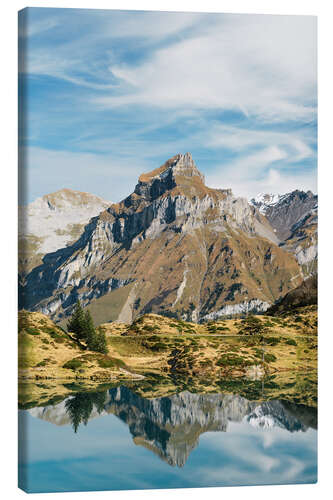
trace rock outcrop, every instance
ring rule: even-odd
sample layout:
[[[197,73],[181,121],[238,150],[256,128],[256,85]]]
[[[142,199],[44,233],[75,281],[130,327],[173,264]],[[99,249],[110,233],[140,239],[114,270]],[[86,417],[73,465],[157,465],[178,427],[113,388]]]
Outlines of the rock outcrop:
[[[94,195],[68,189],[62,189],[56,192],[46,195],[25,206],[20,206],[18,210],[19,219],[18,223],[19,241],[19,273],[21,280],[35,267],[41,264],[45,254],[52,252],[71,244],[77,240],[90,218],[97,215],[112,204]]]
[[[317,275],[315,275],[310,277],[301,283],[301,285],[289,292],[275,304],[269,308],[268,313],[273,315],[280,314],[284,314],[305,306],[317,305],[318,301],[318,290]]]

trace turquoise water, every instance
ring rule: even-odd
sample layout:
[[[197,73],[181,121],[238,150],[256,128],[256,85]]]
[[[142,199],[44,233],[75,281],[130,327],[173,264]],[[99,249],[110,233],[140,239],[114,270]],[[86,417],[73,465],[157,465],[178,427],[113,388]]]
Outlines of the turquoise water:
[[[100,393],[74,395],[56,405],[19,411],[19,422],[21,446],[19,461],[19,475],[20,487],[29,492],[51,492],[221,486],[310,483],[317,482],[317,448],[316,413],[314,409],[284,401],[269,401],[257,403],[237,395],[223,394],[198,395],[184,392],[172,396],[150,400],[142,398],[125,387],[119,387]]]

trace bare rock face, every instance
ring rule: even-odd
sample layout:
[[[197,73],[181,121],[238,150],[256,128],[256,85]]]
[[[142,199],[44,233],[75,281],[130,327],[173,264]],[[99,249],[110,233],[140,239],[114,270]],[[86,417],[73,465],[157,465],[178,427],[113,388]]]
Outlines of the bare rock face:
[[[288,312],[301,307],[312,305],[317,305],[318,301],[318,287],[317,276],[315,275],[310,277],[304,281],[296,288],[287,293],[286,295],[270,308],[269,313],[272,314],[280,314],[284,312]]]
[[[279,238],[281,247],[295,255],[301,267],[302,271],[304,277],[315,274],[317,269],[317,230],[318,220],[317,216],[318,206],[318,196],[309,191],[305,192],[296,190],[284,195],[260,194],[249,202],[254,206],[263,214],[265,215],[273,228],[276,235]]]
[[[196,321],[228,305],[235,311],[260,307],[267,306],[302,282],[300,267],[295,257],[278,246],[279,241],[267,217],[243,198],[236,198],[229,189],[211,189],[204,184],[204,177],[197,168],[190,153],[172,158],[156,170],[141,175],[133,193],[121,202],[110,206],[88,222],[79,238],[69,246],[44,255],[43,264],[31,270],[20,292],[20,307],[41,311],[58,320],[71,313],[72,307],[78,298],[89,307],[97,323],[121,320],[131,321],[141,314],[151,312]]]
[[[296,228],[304,218],[308,214],[317,209],[318,203],[318,197],[310,191],[305,192],[303,191],[296,190],[292,192],[282,195],[262,194],[251,200],[251,203],[259,209],[267,218],[274,229],[278,238],[282,241],[284,241],[291,237]]]
[[[97,196],[69,189],[63,189],[37,199],[28,205],[19,207],[19,221],[18,225],[19,233],[19,273],[22,279],[37,265],[41,264],[43,258],[46,254],[67,246],[77,240],[90,218],[97,215],[111,204]]]

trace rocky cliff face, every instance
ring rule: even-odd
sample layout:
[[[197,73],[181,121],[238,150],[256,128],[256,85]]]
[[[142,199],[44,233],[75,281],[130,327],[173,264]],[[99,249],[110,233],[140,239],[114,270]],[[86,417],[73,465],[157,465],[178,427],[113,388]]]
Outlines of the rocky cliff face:
[[[20,206],[18,211],[19,219],[18,223],[19,235],[19,273],[22,280],[34,267],[41,264],[44,255],[69,245],[78,239],[90,218],[97,215],[112,203],[104,200],[94,195],[68,189],[62,189],[56,192],[46,195],[25,206]]]
[[[249,202],[254,206],[267,218],[273,228],[276,235],[280,241],[280,247],[295,255],[301,267],[304,277],[315,274],[317,267],[317,229],[318,221],[317,217],[318,205],[318,197],[310,191],[305,192],[296,190],[284,195],[260,194]]]
[[[257,428],[268,429],[275,427],[279,427],[290,432],[306,431],[309,425],[316,425],[312,416],[311,409],[301,406],[299,412],[295,406],[290,411],[288,405],[280,401],[272,401],[262,402],[250,401],[238,395],[226,394],[193,394],[187,391],[167,397],[151,399],[145,399],[139,396],[126,387],[118,387],[108,391],[102,408],[91,407],[89,419],[108,414],[114,414],[127,424],[135,444],[143,446],[157,454],[160,458],[173,466],[184,466],[191,452],[198,445],[200,434],[211,431],[228,431],[229,422],[243,422]],[[68,411],[69,406],[67,400],[54,406],[29,410],[34,417],[38,417],[58,425],[68,425],[75,416]]]
[[[214,311],[220,311],[227,305],[231,314],[243,306],[248,310],[263,310],[302,281],[299,264],[293,255],[279,247],[279,241],[269,220],[243,198],[235,198],[230,189],[220,190],[207,187],[191,156],[187,154],[174,156],[158,169],[140,176],[133,193],[121,202],[110,206],[87,224],[80,238],[71,245],[44,256],[43,263],[30,272],[20,292],[21,307],[44,312],[58,320],[70,313],[77,298],[90,308],[98,322],[115,321],[130,322],[141,314],[151,312],[176,316],[180,318],[198,321]]]
[[[313,305],[317,306],[318,300],[318,290],[317,275],[313,275],[304,281],[296,288],[287,293],[286,295],[275,304],[269,308],[268,313],[273,315],[286,313],[294,310],[300,307],[310,306]]]

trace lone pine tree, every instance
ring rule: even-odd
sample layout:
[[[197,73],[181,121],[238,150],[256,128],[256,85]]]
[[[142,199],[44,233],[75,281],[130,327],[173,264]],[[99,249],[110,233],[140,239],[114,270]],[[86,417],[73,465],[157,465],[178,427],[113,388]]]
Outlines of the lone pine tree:
[[[100,330],[96,331],[93,322],[91,315],[89,310],[84,311],[79,301],[77,301],[73,314],[70,320],[67,324],[68,331],[72,333],[75,339],[80,342],[84,341],[88,349],[105,354],[108,352],[106,338],[104,332]]]
[[[73,314],[70,320],[67,324],[67,328],[69,332],[73,333],[74,338],[79,341],[85,340],[85,315],[83,309],[79,300],[78,300],[75,307]]]

